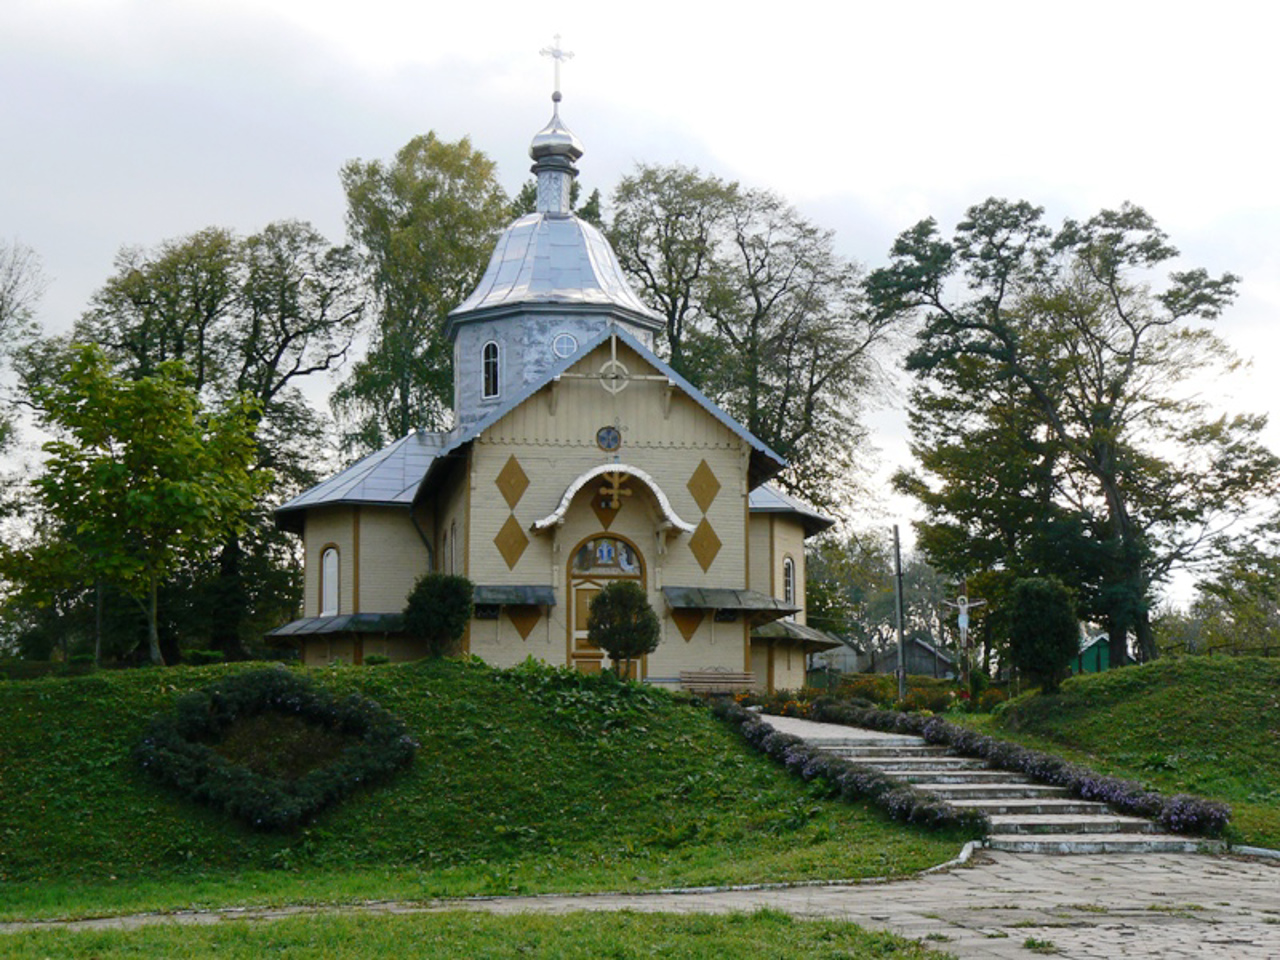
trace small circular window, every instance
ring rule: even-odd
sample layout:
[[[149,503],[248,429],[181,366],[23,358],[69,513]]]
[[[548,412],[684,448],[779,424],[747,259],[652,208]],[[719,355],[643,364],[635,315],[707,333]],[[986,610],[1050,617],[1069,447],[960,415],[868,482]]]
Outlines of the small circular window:
[[[576,352],[578,345],[576,338],[572,334],[566,333],[560,333],[555,336],[553,343],[553,351],[556,356],[560,358],[566,358],[572,355]]]

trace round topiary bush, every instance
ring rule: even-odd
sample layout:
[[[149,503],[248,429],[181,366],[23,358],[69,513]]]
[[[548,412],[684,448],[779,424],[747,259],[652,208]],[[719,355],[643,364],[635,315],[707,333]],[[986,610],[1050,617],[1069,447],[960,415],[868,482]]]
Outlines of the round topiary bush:
[[[258,830],[285,830],[306,822],[359,788],[380,782],[411,762],[417,747],[403,723],[371,700],[354,695],[340,699],[316,687],[312,682],[281,667],[239,674],[179,698],[173,712],[155,717],[133,754],[146,772],[184,795],[234,816]]]
[[[618,677],[629,677],[631,661],[655,650],[660,640],[660,624],[644,590],[638,583],[630,580],[615,580],[602,589],[589,603],[588,636],[591,643],[606,651],[613,660]]]

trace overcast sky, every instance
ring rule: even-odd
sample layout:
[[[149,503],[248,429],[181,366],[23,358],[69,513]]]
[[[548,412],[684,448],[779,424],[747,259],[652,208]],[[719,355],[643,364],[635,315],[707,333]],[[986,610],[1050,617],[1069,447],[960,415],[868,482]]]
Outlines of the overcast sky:
[[[466,135],[496,161],[509,192],[528,176],[527,142],[550,116],[551,63],[537,54],[558,31],[575,57],[564,66],[562,117],[584,143],[583,185],[608,191],[635,162],[680,162],[784,194],[814,220],[836,231],[839,249],[871,267],[882,265],[895,235],[924,216],[934,215],[948,232],[966,207],[993,194],[1043,204],[1052,224],[1130,200],[1149,209],[1183,253],[1183,264],[1243,275],[1240,299],[1218,329],[1256,368],[1214,387],[1228,409],[1280,412],[1271,369],[1280,338],[1280,159],[1277,152],[1278,10],[1265,3],[989,2],[703,4],[662,0],[642,4],[281,0],[5,0],[0,6],[0,235],[35,248],[51,281],[40,312],[47,327],[65,329],[112,270],[112,258],[123,245],[151,246],[213,224],[252,233],[276,218],[308,219],[336,242],[343,238],[343,200],[336,173],[348,158],[387,158],[413,136],[431,129],[448,140]],[[877,419],[888,466],[905,456],[891,412]],[[1272,424],[1268,441],[1280,448],[1280,424]]]

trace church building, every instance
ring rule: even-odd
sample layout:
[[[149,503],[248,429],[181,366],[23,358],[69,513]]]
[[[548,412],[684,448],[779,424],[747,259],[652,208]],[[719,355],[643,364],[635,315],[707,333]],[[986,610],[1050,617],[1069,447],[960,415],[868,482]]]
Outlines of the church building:
[[[359,663],[374,653],[398,660],[420,658],[423,648],[399,630],[400,613],[416,580],[430,570],[463,575],[475,583],[475,610],[464,639],[465,650],[497,666],[513,666],[529,657],[594,673],[607,665],[606,654],[587,640],[588,602],[602,587],[619,578],[642,584],[661,622],[661,642],[637,667],[640,680],[676,688],[723,676],[727,685],[771,690],[803,687],[808,653],[840,645],[805,623],[804,540],[834,522],[767,483],[786,463],[658,357],[653,343],[664,322],[630,287],[605,236],[570,211],[570,188],[583,147],[560,119],[558,89],[551,119],[529,148],[537,181],[537,210],[507,227],[476,290],[449,315],[447,333],[453,344],[455,425],[446,432],[414,432],[284,504],[276,512],[277,525],[303,538],[305,585],[302,618],[271,632],[272,642],[295,645],[306,664]]]

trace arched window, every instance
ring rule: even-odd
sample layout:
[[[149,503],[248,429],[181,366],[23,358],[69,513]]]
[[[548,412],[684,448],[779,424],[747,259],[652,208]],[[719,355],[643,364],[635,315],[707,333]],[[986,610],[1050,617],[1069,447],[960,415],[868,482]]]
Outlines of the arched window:
[[[783,560],[783,599],[786,604],[794,606],[796,597],[795,580],[795,567],[793,559],[788,556]],[[794,615],[789,614],[788,618]]]
[[[320,616],[336,616],[339,611],[339,554],[336,547],[328,547],[323,551],[321,562],[320,605]]]
[[[494,341],[490,341],[483,346],[482,355],[483,399],[496,398],[499,394],[499,351],[498,344]]]

